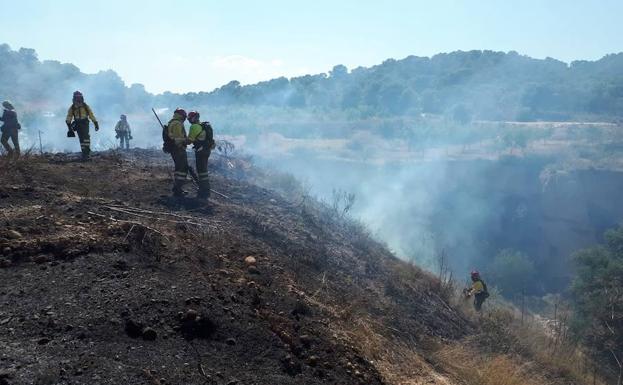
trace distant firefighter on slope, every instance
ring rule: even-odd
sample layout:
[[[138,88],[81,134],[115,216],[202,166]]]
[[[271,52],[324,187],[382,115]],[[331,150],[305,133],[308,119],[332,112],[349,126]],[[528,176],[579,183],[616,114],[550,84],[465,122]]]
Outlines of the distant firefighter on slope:
[[[479,273],[477,270],[473,270],[470,275],[471,277],[472,283],[471,287],[464,289],[464,293],[467,299],[472,296],[474,297],[474,307],[476,311],[480,312],[482,308],[484,301],[489,297],[489,293],[487,287],[485,283],[481,278]]]

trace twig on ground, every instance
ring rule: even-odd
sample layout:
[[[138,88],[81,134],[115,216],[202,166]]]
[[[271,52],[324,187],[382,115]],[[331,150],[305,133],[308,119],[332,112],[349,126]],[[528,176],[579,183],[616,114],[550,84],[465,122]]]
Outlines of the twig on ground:
[[[149,216],[127,210],[111,207],[103,206],[103,207],[112,211],[123,213],[127,215],[131,215],[151,220],[163,221],[178,224],[187,224],[199,226],[207,226],[207,224],[200,223],[196,222],[184,221],[179,221],[151,216]]]
[[[183,219],[198,219],[198,218],[191,216],[186,216],[173,213],[169,212],[155,211],[147,210],[134,207],[113,205],[107,205],[103,207],[112,208],[128,211],[132,211],[142,213],[158,215],[166,215],[175,217]]]
[[[126,235],[123,240],[123,242],[125,242],[136,225],[134,224],[133,223],[130,229]]]
[[[230,199],[230,197],[217,191],[213,189],[210,189],[210,191],[214,193],[227,199]]]
[[[124,220],[100,214],[94,212],[88,211],[87,214],[92,215],[104,218],[113,221],[124,223],[128,223],[141,226],[146,228],[162,236],[169,242],[169,238],[163,233],[155,229],[140,222],[128,220]]]

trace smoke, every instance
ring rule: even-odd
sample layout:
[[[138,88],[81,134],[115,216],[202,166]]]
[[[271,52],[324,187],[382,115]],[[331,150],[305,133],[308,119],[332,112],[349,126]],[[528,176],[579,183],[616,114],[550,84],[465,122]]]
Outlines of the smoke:
[[[457,275],[476,267],[484,271],[499,249],[514,249],[530,255],[550,290],[562,288],[570,273],[568,256],[575,250],[597,241],[605,226],[617,223],[623,216],[618,204],[603,207],[587,191],[593,189],[601,199],[617,201],[619,189],[599,190],[604,183],[587,182],[574,170],[559,178],[552,164],[563,164],[571,170],[600,164],[610,168],[616,158],[617,127],[571,125],[513,125],[499,121],[515,117],[527,107],[531,118],[568,110],[574,91],[563,98],[547,82],[553,72],[559,77],[590,68],[568,68],[564,63],[519,57],[516,53],[462,52],[428,58],[409,57],[401,61],[390,60],[377,67],[349,70],[338,65],[328,74],[309,75],[291,79],[281,78],[243,87],[235,80],[212,92],[151,95],[139,83],[127,87],[113,70],[90,75],[82,74],[75,66],[51,61],[39,62],[33,50],[10,51],[7,46],[0,46],[0,62],[8,65],[0,78],[0,91],[14,101],[23,129],[20,136],[23,149],[79,152],[78,138],[66,138],[65,119],[73,91],[81,90],[99,121],[100,132],[91,131],[92,150],[99,151],[117,147],[114,128],[121,114],[125,114],[132,129],[132,147],[161,148],[161,128],[150,109],[154,107],[165,125],[176,107],[199,111],[203,120],[211,121],[217,137],[233,138],[240,150],[252,155],[261,165],[287,171],[306,182],[320,199],[331,201],[334,188],[356,194],[352,215],[362,220],[400,257],[434,270],[437,256],[443,249]],[[527,94],[525,84],[546,83]],[[495,79],[505,80],[500,87]]]

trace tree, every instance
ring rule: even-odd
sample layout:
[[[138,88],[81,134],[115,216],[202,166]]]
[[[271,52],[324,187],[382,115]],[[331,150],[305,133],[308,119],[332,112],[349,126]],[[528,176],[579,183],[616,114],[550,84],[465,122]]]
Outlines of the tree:
[[[591,350],[595,357],[609,363],[610,367],[615,368],[618,373],[618,380],[617,384],[621,385],[623,372],[623,226],[605,233],[605,244],[580,251],[574,255],[574,259],[577,269],[577,273],[571,288],[575,313],[573,326],[576,333]]]
[[[346,66],[340,64],[333,67],[333,68],[330,72],[330,77],[336,79],[342,79],[346,78],[348,74],[348,70]]]

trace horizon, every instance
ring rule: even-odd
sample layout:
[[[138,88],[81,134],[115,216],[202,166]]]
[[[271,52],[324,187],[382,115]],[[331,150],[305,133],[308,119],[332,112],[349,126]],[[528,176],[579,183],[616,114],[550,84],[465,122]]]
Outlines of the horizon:
[[[112,69],[128,84],[141,83],[150,93],[210,91],[232,80],[252,84],[282,76],[289,78],[307,74],[327,73],[334,65],[342,64],[348,68],[369,67],[390,58],[403,58],[411,55],[430,57],[438,53],[475,50],[512,51],[538,59],[549,57],[568,63],[577,60],[596,60],[608,54],[623,51],[614,36],[620,36],[623,30],[617,16],[623,13],[623,3],[612,0],[604,0],[597,4],[584,0],[570,4],[561,0],[542,1],[530,0],[515,5],[489,0],[476,3],[448,0],[431,3],[423,1],[411,2],[404,0],[383,4],[374,1],[335,3],[325,0],[309,3],[269,0],[260,4],[238,0],[224,4],[214,1],[187,0],[183,1],[158,0],[149,2],[94,1],[88,4],[70,0],[47,3],[34,0],[26,0],[12,5],[12,12],[0,14],[5,42],[13,48],[26,47],[35,49],[41,60],[54,60],[75,65],[87,74]],[[23,13],[27,18],[12,17]]]

